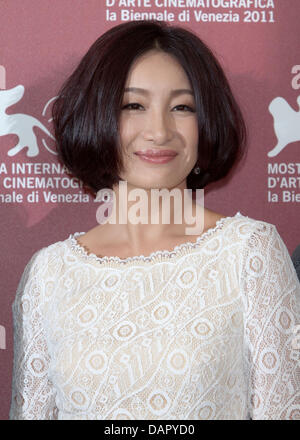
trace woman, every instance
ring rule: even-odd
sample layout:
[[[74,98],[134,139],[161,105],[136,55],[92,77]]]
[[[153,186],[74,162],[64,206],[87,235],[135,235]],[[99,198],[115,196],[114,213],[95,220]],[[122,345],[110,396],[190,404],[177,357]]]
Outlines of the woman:
[[[111,191],[116,222],[99,224],[86,233],[76,233],[35,253],[24,270],[13,305],[15,342],[11,419],[299,419],[299,378],[296,374],[299,351],[295,342],[295,329],[299,322],[299,282],[286,247],[274,225],[247,217],[238,212],[229,217],[207,209],[193,201],[188,206],[203,219],[201,232],[187,236],[187,220],[173,221],[178,208],[169,205],[171,221],[165,224],[160,216],[168,210],[159,203],[147,211],[152,189],[177,190],[176,200],[183,201],[184,190],[201,188],[226,176],[244,153],[245,131],[243,119],[221,67],[211,52],[199,38],[185,29],[154,21],[140,21],[121,24],[109,30],[93,44],[74,72],[61,89],[53,108],[54,123],[59,160],[95,194],[108,187]],[[147,196],[140,205],[143,222],[128,221],[132,198],[124,201],[119,184],[125,182],[131,194],[142,189]],[[153,212],[159,215],[159,222],[150,222]]]

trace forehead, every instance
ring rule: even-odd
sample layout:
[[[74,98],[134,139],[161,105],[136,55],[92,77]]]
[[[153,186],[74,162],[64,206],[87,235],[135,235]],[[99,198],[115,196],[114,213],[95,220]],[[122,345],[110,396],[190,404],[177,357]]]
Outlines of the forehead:
[[[177,59],[168,53],[156,50],[151,50],[138,58],[132,65],[127,75],[126,86],[145,87],[150,88],[161,85],[163,87],[171,88],[179,86],[191,87],[189,80],[183,68]]]

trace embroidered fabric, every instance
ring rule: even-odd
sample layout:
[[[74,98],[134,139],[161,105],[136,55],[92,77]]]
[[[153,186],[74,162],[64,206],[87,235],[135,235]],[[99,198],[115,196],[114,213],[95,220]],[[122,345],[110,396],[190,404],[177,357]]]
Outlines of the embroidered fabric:
[[[85,246],[83,244],[79,243],[76,237],[80,237],[82,235],[86,232],[75,232],[74,234],[70,234],[69,239],[72,245],[72,249],[73,249],[87,259],[93,260],[101,262],[115,262],[123,264],[134,261],[153,262],[157,261],[158,258],[172,258],[182,254],[185,251],[195,248],[202,242],[219,229],[223,227],[226,222],[232,219],[232,216],[228,216],[220,219],[216,222],[215,226],[208,229],[198,237],[195,242],[189,242],[183,243],[174,247],[173,251],[164,250],[160,250],[153,252],[148,256],[141,255],[132,257],[122,258],[115,256],[99,256],[92,252]],[[242,215],[238,210],[234,217]]]
[[[300,327],[300,284],[286,247],[274,225],[238,214],[222,220],[211,230],[205,233],[194,243],[186,243],[169,251],[158,251],[147,257],[128,258],[123,262],[111,257],[104,259],[87,253],[75,242],[77,233],[36,252],[27,263],[19,283],[12,307],[14,328],[14,357],[10,419],[56,419],[115,420],[120,419],[213,420],[240,419],[300,419],[300,356],[298,331]]]

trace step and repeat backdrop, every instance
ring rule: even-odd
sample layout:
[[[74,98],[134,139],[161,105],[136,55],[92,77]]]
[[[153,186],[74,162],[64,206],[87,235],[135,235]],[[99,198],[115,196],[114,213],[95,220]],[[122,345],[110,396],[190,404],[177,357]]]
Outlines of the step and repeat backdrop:
[[[69,176],[66,169],[58,163],[51,119],[51,107],[61,84],[72,72],[93,42],[105,31],[118,24],[132,20],[151,19],[163,20],[175,25],[180,25],[196,33],[211,47],[224,69],[246,120],[249,135],[247,157],[228,178],[205,188],[205,206],[226,216],[234,215],[238,211],[247,216],[275,224],[291,255],[300,242],[299,225],[300,209],[300,9],[300,0],[25,0],[0,0],[0,194],[1,242],[0,265],[1,269],[0,288],[0,419],[7,419],[10,405],[13,352],[13,333],[11,307],[19,280],[26,264],[36,250],[68,237],[70,233],[86,231],[97,225],[96,214],[99,203],[83,187],[80,181]]]

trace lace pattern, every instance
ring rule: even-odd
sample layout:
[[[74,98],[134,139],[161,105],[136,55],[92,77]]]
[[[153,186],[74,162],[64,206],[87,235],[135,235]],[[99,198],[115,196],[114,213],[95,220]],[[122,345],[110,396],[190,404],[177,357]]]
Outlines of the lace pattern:
[[[86,233],[84,232],[76,232],[67,237],[70,241],[72,249],[86,259],[93,261],[98,261],[99,263],[110,262],[114,262],[122,264],[141,261],[151,263],[166,258],[172,258],[183,255],[185,251],[189,251],[198,247],[202,243],[210,237],[218,230],[222,229],[227,222],[233,218],[230,216],[221,218],[217,221],[215,226],[210,228],[198,237],[195,242],[188,242],[175,246],[172,251],[164,250],[160,250],[153,252],[148,256],[141,255],[132,257],[122,258],[115,256],[99,256],[94,253],[90,252],[88,248],[79,242],[76,238]],[[243,215],[238,211],[234,217],[240,216]]]
[[[190,420],[247,420],[300,420],[300,351],[295,342],[295,328],[300,325],[300,284],[286,247],[274,225],[239,215],[222,221],[195,243],[184,244],[175,249],[176,257],[160,251],[151,256],[152,261],[126,259],[126,265],[119,261],[100,261],[93,255],[82,259],[81,249],[72,247],[69,239],[55,243],[36,252],[27,264],[20,280],[12,307],[14,328],[14,359],[10,419],[33,420],[135,420],[139,419]]]

